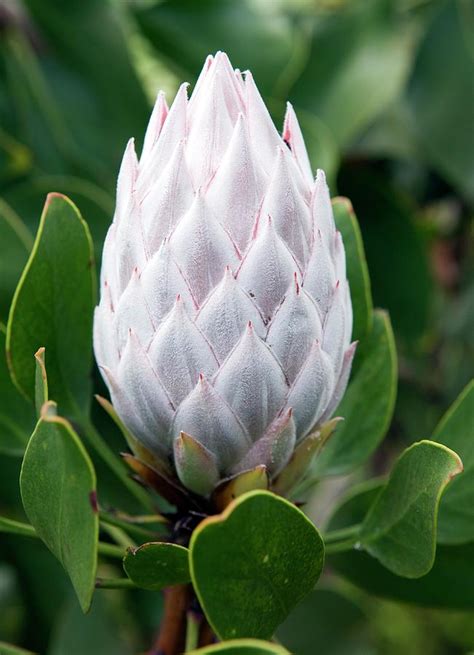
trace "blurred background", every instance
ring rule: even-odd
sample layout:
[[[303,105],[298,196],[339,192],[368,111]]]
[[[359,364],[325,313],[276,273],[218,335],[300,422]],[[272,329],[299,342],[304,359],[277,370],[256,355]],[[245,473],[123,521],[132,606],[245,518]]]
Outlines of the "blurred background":
[[[474,3],[470,0],[173,0],[0,0],[0,322],[5,323],[11,298],[34,238],[46,192],[53,190],[68,194],[80,208],[92,231],[98,262],[105,233],[113,213],[116,173],[128,137],[135,136],[139,147],[157,90],[165,89],[169,103],[182,80],[194,82],[207,54],[225,49],[235,67],[251,70],[279,128],[288,98],[298,114],[314,168],[325,168],[333,194],[350,196],[362,229],[376,305],[389,310],[396,336],[399,356],[399,386],[394,420],[387,438],[365,470],[354,473],[356,480],[386,471],[388,461],[409,443],[430,436],[435,424],[472,375],[474,363],[474,224]],[[0,638],[48,655],[131,655],[146,649],[159,622],[160,600],[158,593],[104,591],[97,594],[91,615],[84,619],[58,564],[41,545],[2,536],[0,540]],[[314,597],[310,641],[297,652],[322,655],[461,654],[474,649],[474,614],[417,608],[377,599],[329,574]],[[18,486],[23,436],[8,434],[8,413],[0,413],[0,487],[0,514],[22,517]],[[111,503],[122,503],[120,491],[98,463],[101,492]],[[3,354],[0,364],[0,391],[6,404],[23,402],[9,386]],[[110,441],[122,447],[109,424],[98,414]]]

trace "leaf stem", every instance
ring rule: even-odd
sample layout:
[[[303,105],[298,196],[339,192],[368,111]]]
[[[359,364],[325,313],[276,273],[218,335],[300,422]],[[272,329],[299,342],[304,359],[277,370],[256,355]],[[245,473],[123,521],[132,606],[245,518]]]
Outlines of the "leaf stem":
[[[194,650],[198,647],[199,643],[199,637],[201,622],[201,618],[193,610],[187,611],[186,620],[186,628],[185,651],[186,652]]]
[[[0,517],[0,533],[6,533],[40,539],[40,537],[32,525],[10,519],[4,517]],[[122,547],[102,542],[98,542],[98,553],[102,555],[122,559],[125,555],[125,551]]]
[[[81,432],[87,439],[89,443],[104,462],[138,501],[149,511],[155,512],[155,509],[152,500],[148,493],[133,480],[129,476],[123,464],[120,460],[107,444],[89,419],[83,419],[80,424]]]
[[[331,531],[324,535],[325,551],[328,554],[352,550],[360,540],[361,525],[357,524],[346,528],[342,528],[338,530]]]
[[[121,528],[126,533],[139,539],[152,540],[157,538],[158,530],[151,530],[136,524],[128,522],[115,516],[101,510],[100,515],[100,520],[102,523]],[[161,524],[162,529],[159,531],[164,532],[165,525]]]
[[[138,588],[133,581],[127,578],[96,578],[95,588],[108,589],[136,589]]]

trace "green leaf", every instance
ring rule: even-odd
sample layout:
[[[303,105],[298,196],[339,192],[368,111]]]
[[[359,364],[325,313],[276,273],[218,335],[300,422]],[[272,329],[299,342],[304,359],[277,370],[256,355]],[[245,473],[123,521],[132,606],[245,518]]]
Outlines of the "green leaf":
[[[45,348],[41,346],[35,354],[36,369],[35,370],[35,405],[38,418],[40,417],[42,407],[48,400],[48,382],[45,364]]]
[[[429,607],[460,609],[474,609],[474,570],[472,566],[474,559],[474,542],[457,546],[449,546],[437,545],[435,564],[428,574],[416,580],[404,578],[392,573],[364,551],[356,550],[327,555],[329,565],[354,584],[377,596]],[[330,530],[342,529],[362,522],[367,512],[383,488],[383,481],[371,480],[352,489],[349,495],[344,499],[331,518],[328,526]]]
[[[0,655],[34,655],[33,652],[2,641],[0,641]]]
[[[474,540],[474,450],[473,446],[474,430],[474,380],[466,387],[452,406],[441,420],[433,433],[433,440],[443,444],[457,452],[461,458],[464,466],[463,475],[453,480],[445,492],[441,501],[438,524],[438,541],[442,543],[453,544]]]
[[[335,414],[345,418],[315,462],[314,474],[318,476],[345,473],[362,464],[372,453],[384,437],[389,426],[393,413],[396,395],[397,373],[396,353],[393,335],[388,315],[379,309],[373,313],[373,324],[370,334],[361,342],[356,355],[356,371]]]
[[[51,193],[47,197],[34,247],[15,293],[9,318],[7,336],[7,351],[12,378],[20,390],[33,401],[35,394],[35,365],[33,356],[40,346],[44,346],[48,354],[48,378],[50,395],[58,402],[61,412],[75,417],[88,412],[90,400],[90,373],[92,353],[92,314],[95,301],[95,281],[91,242],[87,226],[70,200],[59,194]]]
[[[6,320],[13,293],[33,243],[32,237],[20,218],[7,203],[0,199],[0,320]]]
[[[352,340],[360,340],[371,330],[373,309],[370,285],[370,281],[360,229],[350,200],[346,198],[334,198],[333,203],[333,210],[337,229],[341,232],[345,249],[347,266],[347,275],[350,285],[351,295],[354,317]]]
[[[90,605],[94,588],[97,563],[98,517],[96,506],[96,481],[93,466],[79,438],[66,420],[43,411],[43,415],[38,423],[25,452],[20,478],[20,488],[25,512],[40,537],[59,560],[70,577],[83,611],[87,611]]]
[[[190,576],[188,556],[188,548],[172,543],[160,542],[148,542],[137,548],[129,548],[123,563],[124,569],[128,576],[137,586],[153,591],[158,591],[166,587],[179,584],[184,584],[190,581]]]
[[[360,224],[368,265],[374,303],[388,310],[396,334],[408,343],[416,342],[430,326],[430,312],[432,308],[433,286],[427,253],[427,248],[416,226],[415,219],[415,208],[400,192],[388,185],[385,178],[375,172],[353,167],[343,170],[338,179],[340,191],[349,197],[362,220]]]
[[[207,55],[221,49],[225,42],[225,49],[235,67],[252,70],[258,85],[265,92],[271,91],[287,65],[292,53],[298,46],[290,20],[273,4],[266,8],[262,5],[232,0],[203,0],[197,4],[192,0],[170,0],[149,6],[137,6],[132,9],[142,31],[159,53],[167,58],[181,73],[196,78],[202,67]]]
[[[274,643],[271,643],[256,639],[237,639],[218,644],[201,648],[197,650],[189,651],[187,655],[291,655],[284,647]]]
[[[318,647],[318,654],[325,655],[333,654],[342,655],[362,655],[370,652],[367,633],[367,617],[360,607],[349,597],[331,589],[316,589],[299,604],[277,631],[277,638],[293,652],[299,655],[314,655],[316,643]]]
[[[408,97],[415,124],[416,134],[422,146],[424,155],[439,172],[470,200],[474,201],[474,161],[472,155],[474,144],[472,125],[472,70],[473,64],[472,45],[474,38],[473,21],[469,17],[470,3],[458,2],[441,3],[441,9],[435,17],[418,53],[410,83]],[[432,102],[438,93],[441,88],[449,102]]]
[[[332,11],[320,12],[313,27],[311,48],[307,63],[290,94],[296,107],[302,107],[313,113],[330,128],[340,146],[347,145],[379,114],[392,103],[403,87],[409,72],[413,43],[411,31],[405,22],[387,10],[384,3],[367,2],[363,3],[349,3]]]
[[[404,451],[394,467],[386,485],[370,509],[361,528],[360,537],[361,546],[393,573],[409,578],[418,578],[429,572],[435,560],[436,548],[436,525],[438,508],[442,492],[450,479],[462,471],[462,463],[458,455],[448,448],[430,441],[422,441],[414,444]]]
[[[322,569],[324,557],[324,546],[318,531],[305,515],[288,501],[267,491],[258,490],[244,494],[231,503],[222,514],[205,519],[194,531],[190,543],[190,563],[192,580],[200,602],[212,627],[221,639],[244,637],[269,638],[294,607],[316,584]]]
[[[9,373],[5,356],[5,331],[0,323],[0,395],[1,399],[0,406],[0,454],[15,456],[22,456],[36,421],[35,414],[32,406],[19,392],[12,382]]]

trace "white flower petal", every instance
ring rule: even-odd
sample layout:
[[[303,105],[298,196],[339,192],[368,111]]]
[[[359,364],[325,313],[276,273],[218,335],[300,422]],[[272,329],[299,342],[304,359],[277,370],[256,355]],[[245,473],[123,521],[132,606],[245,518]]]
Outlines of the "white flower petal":
[[[147,161],[151,154],[153,148],[158,139],[169,111],[164,92],[159,90],[145,134],[142,152],[140,159],[140,168],[142,169],[146,166]]]
[[[153,365],[168,392],[173,403],[178,406],[196,385],[200,373],[210,376],[215,372],[218,366],[217,360],[208,342],[197,326],[190,319],[185,310],[183,301],[178,297],[173,309],[159,328],[150,346],[148,354]]]
[[[358,342],[353,342],[349,347],[344,354],[342,368],[333,393],[329,402],[323,414],[319,419],[319,423],[323,423],[330,418],[337,408],[345,392],[349,379],[353,360]]]
[[[250,324],[241,340],[227,358],[215,377],[214,386],[232,408],[251,436],[252,440],[256,440],[265,430],[281,406],[288,389],[284,374],[279,364],[266,345],[255,333]]]
[[[255,304],[236,281],[230,269],[228,267],[221,282],[214,290],[201,308],[196,318],[196,323],[211,344],[218,359],[221,363],[241,338],[250,320],[258,334],[263,337],[265,333],[265,329],[262,318]]]
[[[170,246],[173,254],[188,282],[194,296],[199,305],[203,302],[209,293],[221,279],[227,264],[233,269],[237,267],[239,260],[237,251],[231,239],[222,227],[212,215],[203,196],[199,193],[190,209],[177,226],[170,239]]]
[[[318,231],[315,236],[312,250],[304,275],[303,282],[303,286],[306,292],[310,294],[316,302],[320,310],[322,316],[325,316],[332,300],[336,279],[333,263],[328,246],[320,231]]]
[[[242,457],[251,444],[250,437],[230,407],[202,375],[195,388],[180,405],[176,413],[172,428],[172,432],[175,438],[181,432],[185,432],[191,435],[217,457],[218,466],[221,472],[227,472],[233,464]]]
[[[291,282],[294,272],[298,270],[298,265],[286,246],[277,234],[270,219],[267,219],[246,255],[237,274],[237,279],[239,283],[256,302],[266,322],[270,320],[276,308],[280,303]]]
[[[119,352],[122,352],[128,339],[129,330],[133,329],[138,336],[141,342],[146,346],[150,341],[154,333],[154,328],[149,309],[146,302],[143,291],[138,270],[134,269],[131,279],[120,299],[115,310],[115,327]]]
[[[311,199],[311,205],[314,235],[319,231],[327,244],[331,243],[335,232],[335,227],[332,206],[328,187],[324,171],[318,169]]]
[[[313,185],[313,174],[307,150],[304,141],[300,126],[292,105],[288,102],[284,123],[283,134],[283,140],[288,144],[301,172],[304,179],[310,189]]]
[[[313,343],[316,339],[320,340],[322,336],[322,330],[321,321],[318,310],[314,302],[295,279],[282,303],[278,309],[269,327],[266,342],[280,362],[285,373],[290,382],[294,380],[305,360]]]

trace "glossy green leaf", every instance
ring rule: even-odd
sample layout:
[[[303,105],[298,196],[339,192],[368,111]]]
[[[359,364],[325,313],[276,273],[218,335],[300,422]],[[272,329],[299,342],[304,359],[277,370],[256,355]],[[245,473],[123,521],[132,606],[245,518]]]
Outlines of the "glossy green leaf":
[[[359,605],[348,596],[332,589],[316,589],[299,604],[277,631],[277,637],[291,652],[300,655],[314,655],[315,644],[318,644],[318,655],[372,655],[367,632],[367,617]]]
[[[429,265],[426,246],[415,224],[415,207],[401,194],[387,183],[386,177],[363,168],[350,167],[342,171],[338,179],[340,191],[350,198],[358,214],[366,253],[374,303],[388,310],[396,334],[408,343],[416,342],[429,326],[430,313],[432,308],[433,286]]]
[[[207,55],[225,47],[234,67],[238,67],[242,70],[251,69],[258,84],[265,93],[270,91],[286,66],[296,44],[294,31],[290,22],[276,4],[265,6],[245,1],[225,0],[203,0],[197,4],[192,0],[169,0],[152,6],[134,7],[134,14],[142,31],[159,53],[170,59],[183,75],[197,76]],[[242,34],[247,35],[242,41]]]
[[[350,200],[346,198],[334,198],[333,203],[333,208],[336,225],[342,236],[346,255],[347,269],[347,276],[350,287],[354,318],[352,340],[359,340],[366,336],[372,327],[373,310],[370,281],[360,229]]]
[[[34,410],[30,403],[24,398],[13,384],[10,377],[5,356],[5,331],[0,323],[0,448],[0,454],[18,456],[23,454],[25,448],[36,421]]]
[[[428,441],[422,441],[414,444],[403,452],[393,469],[386,485],[370,509],[362,525],[360,533],[360,545],[387,568],[398,575],[410,578],[417,578],[426,574],[432,567],[435,560],[436,546],[436,528],[438,508],[442,492],[452,477],[462,472],[462,462],[455,452],[441,445]]]
[[[20,488],[25,512],[40,537],[59,560],[70,577],[83,611],[87,611],[91,602],[94,586],[97,562],[98,518],[96,503],[96,481],[93,466],[79,438],[66,420],[43,411],[43,415],[38,423],[25,452],[20,479]]]
[[[190,543],[190,562],[193,584],[200,602],[213,629],[223,639],[244,637],[269,638],[294,607],[314,586],[320,575],[324,558],[324,546],[317,529],[301,511],[284,499],[269,492],[259,490],[244,494],[230,504],[222,514],[205,519],[194,531]]]
[[[438,526],[438,542],[454,544],[469,541],[474,541],[474,380],[463,391],[455,402],[442,419],[433,434],[433,440],[443,444],[456,451],[461,458],[464,466],[464,471],[462,475],[452,481],[443,496],[440,507]]]
[[[472,128],[472,116],[473,98],[472,83],[474,24],[468,13],[473,10],[469,2],[441,2],[441,9],[435,17],[418,53],[410,83],[408,98],[414,119],[416,132],[425,156],[439,172],[470,200],[474,201],[474,160],[472,156],[474,145],[474,134]],[[448,102],[433,102],[441,87]]]
[[[409,71],[413,42],[410,27],[380,3],[374,2],[348,3],[342,9],[338,7],[333,11],[321,12],[315,21],[308,60],[291,93],[295,106],[304,108],[312,112],[330,128],[339,145],[346,145],[395,99],[405,83]]]
[[[404,578],[392,573],[371,556],[363,551],[355,550],[328,555],[328,562],[331,567],[354,584],[378,596],[428,607],[460,609],[474,609],[474,570],[472,566],[474,559],[474,542],[456,546],[437,545],[435,564],[428,574],[416,580]],[[351,490],[350,494],[343,500],[330,520],[328,528],[334,530],[345,528],[362,522],[368,510],[382,490],[384,483],[379,480],[371,480]]]
[[[356,357],[356,370],[345,394],[335,414],[344,418],[316,461],[314,471],[317,476],[345,473],[362,464],[372,453],[384,437],[390,424],[394,408],[396,393],[397,369],[396,353],[393,335],[388,315],[379,309],[373,313],[373,323],[371,331],[364,341],[360,343]]]
[[[9,318],[7,336],[7,350],[12,377],[19,389],[33,401],[35,393],[35,364],[34,355],[38,348],[45,346],[48,358],[48,378],[50,395],[58,402],[61,412],[75,417],[88,411],[90,400],[90,373],[92,353],[92,314],[95,301],[95,279],[90,236],[87,226],[74,205],[66,197],[52,192],[47,199],[41,219],[34,247],[15,293]]]
[[[33,238],[20,218],[6,202],[0,199],[0,320],[6,320],[9,308],[13,294],[33,243]]]
[[[271,643],[256,639],[237,639],[218,644],[201,648],[197,650],[189,651],[187,655],[291,655],[283,646],[273,643]]]
[[[157,591],[173,585],[184,584],[190,581],[189,561],[187,548],[173,543],[159,542],[148,542],[137,548],[130,548],[125,556],[123,564],[125,571],[130,579],[139,587],[153,591]]]

